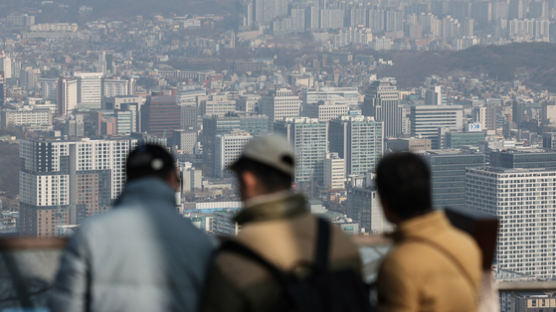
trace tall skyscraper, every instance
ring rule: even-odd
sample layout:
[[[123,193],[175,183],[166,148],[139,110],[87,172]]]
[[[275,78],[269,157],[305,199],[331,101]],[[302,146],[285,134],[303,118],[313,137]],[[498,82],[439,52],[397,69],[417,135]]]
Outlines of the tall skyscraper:
[[[348,175],[363,175],[373,171],[378,161],[382,156],[384,150],[383,141],[384,143],[383,132],[383,122],[379,121],[375,121],[373,117],[357,116],[344,116],[330,121],[329,128],[330,152],[338,153],[339,157],[346,159],[346,169]]]
[[[379,81],[375,81],[370,87],[365,96],[365,100],[362,109],[363,115],[375,117],[375,120],[384,122],[384,137],[399,137],[402,133],[402,108],[400,104],[400,97],[397,89],[395,80],[391,79],[384,79]]]
[[[75,109],[77,108],[78,100],[78,83],[77,79],[67,78],[60,78],[58,81],[58,85],[57,89],[58,93],[57,100],[57,104],[58,116],[65,116],[71,113]]]
[[[0,72],[0,107],[3,106],[6,100],[6,94],[7,89],[6,82],[3,72]]]
[[[124,164],[129,150],[137,144],[137,140],[129,138],[101,140],[82,139],[78,140],[52,140],[48,139],[22,140],[20,144],[20,156],[23,164],[20,174],[20,218],[18,222],[18,230],[21,235],[38,236],[49,236],[56,235],[57,227],[61,225],[81,223],[87,217],[100,213],[109,208],[111,201],[117,197],[122,190],[125,182]]]
[[[466,168],[477,167],[481,167],[486,165],[486,158],[484,154],[466,152],[455,150],[450,150],[446,151],[430,151],[423,154],[430,167],[431,172],[433,203],[434,207],[440,209],[448,207],[453,208],[465,208],[465,180]]]
[[[103,73],[85,73],[77,72],[73,75],[77,78],[78,88],[78,107],[88,109],[102,109],[102,81]]]
[[[481,168],[468,168],[466,175],[466,208],[497,215],[500,219],[500,226],[497,247],[497,265],[499,269],[510,271],[527,275],[540,279],[553,279],[556,275],[555,256],[556,244],[556,198],[553,193],[556,188],[556,171],[541,169],[511,169],[488,167]]]
[[[261,102],[261,107],[262,113],[270,117],[271,120],[279,120],[283,118],[290,117],[300,117],[301,101],[298,96],[294,95],[290,89],[280,88],[262,97]]]
[[[318,119],[310,118],[301,118],[286,118],[283,120],[275,122],[274,131],[279,134],[285,136],[295,149],[297,162],[296,163],[295,181],[298,183],[311,183],[315,182],[319,183],[323,178],[323,164],[327,151],[328,135],[327,124],[323,122],[319,122]]]
[[[161,136],[168,137],[172,135],[173,130],[179,129],[181,128],[180,113],[180,107],[177,105],[175,96],[152,96],[148,98],[146,103],[143,107],[141,115],[143,120],[142,123],[143,131],[146,131],[150,134],[157,136]]]
[[[410,117],[411,125],[411,135],[417,137],[418,136],[431,139],[433,148],[438,149],[442,147],[443,134],[442,131],[463,131],[463,110],[461,106],[453,105],[416,105],[411,107],[411,113]]]

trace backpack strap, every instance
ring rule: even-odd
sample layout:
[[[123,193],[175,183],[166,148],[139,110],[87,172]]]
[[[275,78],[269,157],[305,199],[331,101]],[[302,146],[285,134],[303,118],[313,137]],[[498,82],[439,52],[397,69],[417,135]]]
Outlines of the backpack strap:
[[[250,248],[243,244],[235,240],[226,240],[220,245],[219,252],[229,252],[237,254],[254,261],[263,267],[275,278],[282,284],[284,284],[287,278],[284,272],[271,263],[259,254]]]
[[[316,267],[322,270],[327,270],[329,261],[329,253],[330,233],[331,231],[329,222],[322,218],[317,218],[317,233],[316,246],[315,263]]]

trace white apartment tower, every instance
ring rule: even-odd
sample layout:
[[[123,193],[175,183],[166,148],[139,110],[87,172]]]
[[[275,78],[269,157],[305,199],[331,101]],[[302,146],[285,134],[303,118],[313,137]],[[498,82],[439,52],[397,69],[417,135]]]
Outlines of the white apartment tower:
[[[58,83],[57,92],[58,90],[57,102],[58,116],[65,116],[71,113],[75,109],[77,108],[78,100],[78,83],[77,79],[67,78],[59,78]]]
[[[137,139],[127,138],[93,140],[89,139],[71,140],[38,139],[34,140],[21,140],[20,145],[20,157],[23,163],[19,178],[20,196],[20,218],[18,222],[18,229],[21,235],[36,236],[50,236],[56,234],[56,227],[66,224],[74,224],[79,223],[90,216],[101,213],[110,207],[111,201],[117,197],[123,189],[125,181],[125,160],[130,150],[138,144]]]
[[[466,183],[465,200],[467,208],[486,213],[497,215],[501,220],[497,248],[497,262],[498,268],[523,274],[542,279],[553,279],[556,275],[556,266],[554,265],[556,257],[556,197],[554,193],[556,186],[556,171],[541,169],[512,169],[488,167],[466,168]]]

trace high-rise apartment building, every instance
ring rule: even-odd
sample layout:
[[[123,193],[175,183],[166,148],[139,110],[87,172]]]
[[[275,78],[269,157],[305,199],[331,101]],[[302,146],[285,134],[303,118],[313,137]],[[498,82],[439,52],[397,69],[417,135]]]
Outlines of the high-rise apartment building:
[[[488,167],[468,168],[466,175],[466,203],[467,209],[473,209],[478,211],[497,215],[500,219],[500,226],[496,253],[498,269],[524,274],[540,279],[553,279],[556,275],[555,256],[556,244],[556,198],[553,193],[556,188],[556,171],[541,169],[511,169]]]
[[[486,158],[484,154],[478,153],[473,153],[455,150],[426,151],[423,155],[429,166],[431,171],[431,176],[433,203],[434,208],[465,208],[465,180],[466,168],[477,167],[481,167],[486,165]]]
[[[222,177],[226,175],[226,168],[239,157],[245,145],[251,140],[252,136],[247,132],[239,130],[240,131],[235,130],[228,134],[217,135],[215,142],[215,162],[214,166],[215,170],[215,175]]]
[[[346,160],[346,169],[348,175],[363,175],[373,171],[377,163],[382,156],[384,148],[383,121],[376,121],[373,117],[357,116],[344,116],[337,119],[331,120],[329,126],[330,151],[338,153],[339,157]]]
[[[411,113],[410,117],[411,125],[411,135],[415,137],[422,137],[431,139],[433,149],[438,149],[442,147],[443,139],[443,135],[442,131],[463,131],[463,111],[461,106],[451,105],[445,106],[447,105],[416,105],[411,107]]]
[[[102,109],[102,83],[103,73],[83,73],[77,72],[73,75],[77,78],[78,98],[78,107],[88,109]]]
[[[88,217],[102,212],[109,208],[111,201],[117,197],[122,190],[125,182],[124,164],[128,153],[137,143],[137,139],[127,138],[116,139],[94,140],[87,139],[75,140],[52,140],[48,139],[22,140],[20,144],[20,156],[23,164],[20,174],[20,216],[18,227],[20,234],[32,236],[48,236],[55,235],[57,227],[61,225],[79,223]]]
[[[400,96],[396,86],[396,82],[392,79],[386,79],[373,82],[365,96],[365,100],[362,109],[363,116],[373,116],[375,120],[384,122],[384,137],[399,137],[402,133],[402,108],[400,104]]]
[[[78,80],[70,78],[60,78],[58,81],[57,91],[58,93],[57,98],[57,102],[58,116],[65,116],[71,113],[75,109],[77,108],[78,102]]]
[[[326,154],[328,150],[328,130],[327,124],[316,119],[299,117],[300,118],[286,118],[283,120],[275,122],[274,129],[275,132],[286,137],[289,142],[293,145],[296,153],[296,164],[295,181],[298,183],[310,183],[322,181],[323,175],[323,165]]]
[[[261,109],[262,113],[270,117],[270,119],[275,121],[283,118],[292,117],[300,117],[301,101],[298,96],[294,95],[290,89],[280,88],[262,97],[261,102]]]

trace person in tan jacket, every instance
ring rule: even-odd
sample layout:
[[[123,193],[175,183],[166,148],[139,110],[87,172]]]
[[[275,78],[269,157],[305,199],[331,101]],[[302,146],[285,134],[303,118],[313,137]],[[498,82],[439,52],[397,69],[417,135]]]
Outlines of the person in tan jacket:
[[[430,174],[429,168],[419,156],[409,153],[395,153],[384,157],[379,163],[376,170],[376,184],[385,217],[397,227],[393,235],[394,247],[385,258],[380,266],[377,279],[378,311],[389,312],[430,311],[473,312],[478,310],[481,273],[481,254],[479,248],[471,237],[452,226],[443,212],[432,209]]]
[[[233,239],[257,253],[273,265],[285,272],[293,271],[300,276],[307,273],[300,264],[313,262],[316,248],[317,220],[310,212],[306,199],[303,195],[292,192],[291,187],[294,175],[295,159],[293,148],[284,138],[277,136],[265,136],[252,139],[246,146],[240,157],[230,168],[236,174],[239,184],[239,192],[244,206],[234,219],[241,227],[238,236]],[[237,253],[228,252],[224,249],[217,254],[209,274],[201,304],[201,311],[269,311],[286,311],[286,306],[283,290],[274,277],[260,264]],[[352,269],[361,277],[361,263],[357,249],[348,236],[335,226],[331,226],[329,250],[329,270]]]

